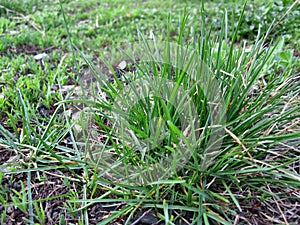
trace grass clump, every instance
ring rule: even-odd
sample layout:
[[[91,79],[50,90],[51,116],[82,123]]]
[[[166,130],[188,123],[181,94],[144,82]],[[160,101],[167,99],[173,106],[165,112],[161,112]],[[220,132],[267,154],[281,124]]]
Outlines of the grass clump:
[[[195,124],[190,120],[189,126],[194,128],[190,131],[195,135],[197,130],[207,130],[198,137],[205,136],[203,140],[194,136],[190,139],[186,137],[185,130],[178,121],[178,116],[183,113],[164,102],[165,98],[159,93],[162,98],[154,98],[152,103],[143,95],[147,88],[157,91],[165,90],[169,88],[157,82],[152,83],[148,81],[160,77],[172,77],[170,80],[185,87],[191,95],[186,96],[196,96],[196,104],[197,120],[204,114],[200,102],[209,103],[203,97],[209,93],[201,94],[205,87],[199,86],[187,72],[193,69],[188,66],[195,66],[191,58],[187,61],[180,57],[183,53],[188,55],[184,41],[179,38],[177,48],[164,45],[164,53],[167,58],[156,58],[156,50],[160,48],[160,44],[154,40],[155,52],[149,54],[149,60],[142,61],[138,54],[129,58],[135,60],[134,56],[139,60],[134,63],[137,80],[143,78],[144,85],[140,83],[132,85],[132,81],[121,83],[116,76],[117,87],[102,83],[104,92],[114,100],[120,101],[127,106],[115,108],[106,106],[114,103],[100,97],[97,103],[97,108],[92,109],[104,118],[109,121],[102,135],[107,136],[111,143],[104,146],[99,154],[103,156],[107,148],[110,154],[116,153],[115,161],[109,167],[120,179],[113,182],[123,182],[127,174],[131,175],[132,171],[128,169],[128,164],[146,162],[143,166],[148,169],[154,161],[151,151],[143,152],[143,140],[149,138],[151,128],[147,126],[154,113],[159,118],[155,132],[160,133],[150,140],[156,142],[155,137],[163,134],[168,136],[155,151],[159,158],[160,167],[154,167],[156,176],[164,168],[168,175],[174,173],[170,180],[165,180],[160,177],[155,177],[156,181],[150,183],[150,189],[163,187],[164,191],[168,193],[176,193],[176,196],[170,195],[163,200],[154,200],[153,206],[164,209],[163,219],[168,221],[169,214],[177,210],[184,214],[183,207],[192,207],[187,210],[193,213],[192,221],[202,221],[206,224],[217,222],[224,224],[229,224],[234,220],[248,222],[252,219],[240,215],[247,207],[245,202],[263,202],[267,199],[278,201],[272,190],[279,188],[286,189],[291,183],[298,189],[299,174],[285,170],[299,160],[296,156],[297,152],[289,151],[289,154],[293,155],[292,159],[282,157],[280,145],[287,142],[293,150],[294,142],[299,136],[299,132],[287,133],[283,131],[288,124],[297,130],[298,122],[293,122],[299,115],[299,106],[295,105],[298,94],[298,82],[291,66],[297,59],[291,59],[290,63],[283,65],[284,58],[279,57],[283,47],[284,39],[279,39],[265,46],[269,31],[275,28],[271,27],[263,36],[258,35],[255,43],[249,46],[245,42],[242,48],[234,48],[235,42],[239,29],[238,25],[230,40],[223,39],[229,36],[226,22],[224,22],[219,36],[214,39],[202,28],[201,37],[194,37],[195,42],[190,45],[196,47],[197,60],[204,62],[213,72],[209,74],[219,80],[218,86],[213,86],[207,81],[208,89],[216,95],[213,88],[220,88],[224,102],[219,99],[219,106],[226,114],[226,124],[217,124],[225,131],[223,144],[208,161],[202,157],[212,153],[199,150],[203,145],[207,148],[207,138],[213,135],[210,123],[213,115],[204,115],[204,122]],[[183,142],[184,148],[191,152],[191,158],[177,171],[168,170],[172,164],[165,163],[168,157],[168,150],[178,151],[182,150],[178,145]],[[132,115],[124,127],[128,129],[119,133],[117,126],[118,119],[127,118],[127,107]],[[121,90],[131,88],[131,95],[138,95],[143,101],[134,102],[138,105],[133,107],[129,93],[124,94]],[[144,51],[151,51],[151,42],[143,39]],[[143,170],[138,170],[134,177],[141,177],[147,179]],[[129,133],[132,138],[128,146],[128,139],[123,141],[125,131]],[[117,118],[112,116],[113,112],[118,110],[123,112]],[[168,124],[164,129],[160,129],[162,119]],[[102,167],[101,159],[95,159],[96,166]],[[266,161],[269,156],[277,159],[272,162]],[[188,64],[181,69],[178,61]],[[283,220],[287,220],[283,213],[278,216]],[[120,165],[125,174],[116,169]],[[148,164],[144,153],[151,159]],[[137,149],[144,154],[137,156]],[[183,29],[187,18],[183,17]],[[243,193],[239,196],[234,196],[236,192]],[[204,29],[205,25],[204,18],[201,25]],[[175,63],[171,56],[175,52]],[[284,182],[277,181],[284,176]],[[101,76],[96,74],[101,83]],[[228,20],[225,13],[224,21]],[[173,90],[178,90],[176,84]],[[183,163],[178,159],[177,164]],[[241,16],[239,23],[243,22]],[[188,153],[184,151],[181,156]],[[292,105],[288,99],[292,99]],[[188,85],[193,82],[197,84]],[[167,208],[172,207],[173,211]]]
[[[224,11],[221,28],[217,35],[208,28],[204,5],[200,9],[199,31],[190,21],[194,13],[182,15],[177,37],[172,37],[172,23],[166,25],[167,41],[153,35],[148,39],[140,29],[138,42],[127,44],[104,55],[99,69],[91,60],[77,49],[91,73],[87,74],[66,93],[62,93],[63,83],[57,82],[61,91],[57,96],[58,103],[49,115],[33,116],[37,106],[30,103],[31,98],[28,92],[17,90],[13,98],[17,99],[18,109],[6,114],[8,118],[0,127],[1,135],[0,143],[10,155],[0,174],[2,185],[0,190],[1,222],[8,221],[7,214],[15,205],[27,223],[65,223],[69,221],[80,224],[113,224],[117,223],[132,224],[163,224],[230,224],[299,223],[297,203],[300,177],[299,172],[299,75],[298,60],[285,45],[285,38],[269,39],[270,32],[280,26],[276,22],[265,31],[259,30],[254,42],[240,41],[239,36],[243,25],[245,5],[235,27],[228,23],[228,13]],[[50,204],[62,204],[61,211],[56,212],[57,220],[51,220],[46,211]],[[47,195],[36,194],[42,181],[59,194],[52,195],[44,190]],[[23,85],[27,84],[35,86],[34,80],[21,80]],[[13,189],[13,194],[6,194],[6,189]],[[58,80],[59,74],[55,74],[54,82]],[[49,105],[55,100],[49,97]],[[9,180],[15,179],[18,186]],[[62,191],[62,186],[71,191]],[[67,211],[66,218],[60,216]]]

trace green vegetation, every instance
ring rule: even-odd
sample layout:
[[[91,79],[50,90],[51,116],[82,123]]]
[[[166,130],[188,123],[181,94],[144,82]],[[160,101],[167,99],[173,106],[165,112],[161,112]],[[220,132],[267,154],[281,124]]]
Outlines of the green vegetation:
[[[300,141],[299,51],[300,16],[299,1],[252,1],[245,4],[240,1],[214,1],[201,4],[197,1],[136,1],[130,0],[92,1],[13,1],[1,0],[0,5],[0,168],[0,224],[250,224],[299,224],[299,157]],[[150,179],[140,170],[132,180],[128,180],[125,172],[137,168],[154,168],[159,175]],[[187,159],[177,165],[165,163],[173,155],[176,159],[176,154]],[[198,69],[202,72],[204,68],[200,62],[204,62],[207,77],[196,79],[191,74]],[[214,121],[213,103],[219,104],[218,109],[223,119]],[[129,43],[140,41],[136,52],[126,52]],[[213,150],[210,139],[213,135],[217,136],[217,149]],[[159,62],[155,56],[155,47],[161,50],[163,56]],[[78,108],[86,110],[85,114],[77,115]],[[161,90],[169,94],[160,99]],[[196,122],[185,123],[196,116]],[[87,86],[86,79],[95,79]],[[148,96],[150,89],[156,96]],[[149,56],[151,60],[140,60]],[[131,96],[138,101],[133,102]]]

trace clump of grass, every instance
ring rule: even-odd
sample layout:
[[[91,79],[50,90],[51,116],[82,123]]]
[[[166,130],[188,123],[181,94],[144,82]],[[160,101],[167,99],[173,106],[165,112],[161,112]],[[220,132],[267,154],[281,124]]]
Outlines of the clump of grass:
[[[265,35],[258,32],[255,44],[236,43],[239,27],[243,20],[243,12],[233,33],[228,33],[228,17],[225,11],[219,36],[214,38],[206,28],[204,5],[202,4],[200,37],[195,33],[191,40],[185,40],[183,34],[187,27],[188,15],[183,16],[177,43],[158,42],[153,35],[149,41],[141,34],[137,48],[128,48],[112,53],[113,59],[122,59],[126,64],[119,63],[119,69],[113,69],[109,56],[105,60],[113,78],[112,83],[101,70],[97,69],[85,56],[81,55],[94,73],[94,80],[89,85],[83,84],[83,99],[70,100],[69,94],[52,115],[49,122],[39,133],[31,126],[28,112],[30,108],[21,93],[17,92],[22,118],[22,134],[15,136],[1,125],[2,143],[16,150],[27,148],[26,154],[30,160],[28,172],[29,178],[31,170],[40,172],[40,165],[56,163],[69,172],[69,176],[63,176],[65,183],[72,179],[81,183],[81,190],[70,194],[70,200],[65,205],[72,215],[83,212],[80,222],[89,220],[88,210],[94,203],[101,203],[105,207],[118,208],[102,219],[101,224],[109,224],[119,218],[126,224],[139,221],[149,213],[155,210],[156,220],[171,224],[186,222],[193,224],[249,224],[297,222],[298,218],[288,214],[288,210],[298,210],[285,202],[296,203],[300,179],[297,166],[299,149],[299,75],[294,67],[296,60],[291,55],[287,61],[284,53],[284,38],[266,43],[269,32],[275,26],[271,26]],[[31,223],[35,212],[37,218],[44,218],[42,206],[40,212],[38,202],[32,200],[31,191],[25,197],[24,192],[21,199],[29,199],[30,203],[20,204],[23,210],[29,213]],[[83,119],[72,122],[65,104],[71,102],[77,107],[77,102],[84,105]],[[66,145],[62,142],[67,136],[72,141]],[[74,171],[79,168],[84,170],[81,175]],[[52,166],[47,165],[43,170],[51,170]],[[80,123],[81,129],[76,128],[76,123]],[[10,205],[2,198],[3,205]],[[92,115],[92,120],[86,119]]]
[[[157,58],[155,53],[162,46],[155,40],[150,42],[141,37],[148,60],[142,60],[134,54],[125,52],[134,63],[129,69],[133,70],[135,78],[131,80],[132,72],[123,74],[125,81],[121,82],[119,77],[115,76],[115,85],[103,81],[101,72],[95,75],[102,86],[100,91],[111,98],[99,97],[96,102],[92,102],[92,112],[97,115],[96,123],[106,128],[98,132],[110,141],[96,153],[89,153],[102,156],[107,152],[113,156],[107,164],[102,164],[104,158],[94,158],[94,164],[100,170],[105,168],[98,179],[102,182],[103,175],[108,173],[114,182],[113,186],[125,185],[138,190],[139,200],[131,195],[127,210],[133,207],[155,207],[164,211],[158,210],[161,219],[170,222],[175,214],[179,215],[177,219],[184,218],[186,211],[191,212],[190,221],[207,224],[229,224],[241,222],[258,223],[251,215],[251,209],[255,207],[253,202],[257,202],[261,205],[273,203],[279,212],[272,219],[268,213],[261,214],[262,220],[287,221],[286,206],[278,203],[281,199],[288,198],[283,193],[286,188],[298,189],[300,177],[292,168],[298,160],[296,148],[299,135],[299,107],[296,103],[297,99],[299,82],[292,66],[296,59],[292,57],[290,62],[283,65],[284,59],[280,57],[285,39],[278,39],[266,44],[269,31],[277,27],[270,26],[266,34],[258,33],[255,43],[248,46],[246,42],[237,48],[235,43],[243,15],[239,18],[238,25],[232,35],[228,34],[227,14],[225,13],[219,37],[212,39],[206,28],[203,10],[201,37],[194,37],[191,44],[195,49],[197,59],[207,65],[212,72],[209,75],[216,79],[219,86],[213,86],[208,82],[208,88],[220,88],[222,101],[223,119],[226,113],[226,123],[219,126],[224,132],[220,138],[224,140],[221,147],[214,152],[214,156],[201,167],[207,153],[200,148],[207,147],[209,137],[213,135],[211,127],[212,112],[205,95],[209,95],[203,86],[198,86],[188,72],[193,65],[191,57],[186,63],[182,54],[188,55],[186,44],[179,36],[177,48],[171,45],[163,45],[163,58]],[[196,106],[197,120],[196,126],[190,119],[191,132],[195,135],[189,140],[180,122],[181,112],[156,91],[168,91],[168,86],[158,82],[159,78],[167,78],[175,84],[170,91],[175,94],[181,84],[186,89],[188,94],[182,97],[186,103],[185,97],[192,98]],[[132,164],[139,168],[149,169],[153,163],[161,163],[159,167],[155,167],[157,175],[164,167],[169,176],[156,177],[146,186],[141,188],[135,187],[124,177],[133,175],[134,179],[148,180],[142,169],[132,175],[128,165]],[[179,168],[166,162],[172,151],[181,151],[180,142],[192,156]],[[158,142],[155,138],[163,134],[167,136],[154,149],[142,148],[144,140],[151,136],[151,141]],[[151,133],[150,120],[156,117],[157,126],[152,137]],[[116,120],[127,119],[121,134]],[[160,98],[145,97],[148,93],[148,88],[153,90]],[[124,196],[129,190],[120,187],[119,195]],[[184,16],[182,20],[181,35],[188,17]],[[141,97],[134,103],[130,100],[132,96]],[[281,197],[276,197],[275,190],[281,190]],[[207,131],[195,136],[199,129]],[[185,62],[185,66],[181,68],[178,62]],[[144,83],[134,82],[142,78]],[[172,59],[171,54],[175,55],[175,63]],[[131,92],[121,91],[129,88]],[[160,127],[165,122],[167,126]],[[296,199],[296,195],[289,197]],[[126,132],[130,133],[128,139]],[[215,94],[214,89],[209,89]],[[105,201],[102,197],[99,201]],[[176,163],[181,164],[179,159]],[[113,116],[117,113],[118,117]]]

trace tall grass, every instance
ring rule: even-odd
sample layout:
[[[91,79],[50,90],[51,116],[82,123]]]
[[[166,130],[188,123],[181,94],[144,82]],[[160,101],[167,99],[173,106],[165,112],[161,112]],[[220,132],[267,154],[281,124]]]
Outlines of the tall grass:
[[[284,47],[284,39],[280,38],[269,43],[265,42],[271,29],[276,29],[278,23],[271,25],[267,34],[258,34],[254,44],[236,43],[236,36],[244,15],[239,20],[233,34],[228,35],[227,13],[224,14],[223,25],[218,38],[212,38],[205,23],[203,7],[201,24],[203,28],[199,38],[195,35],[189,44],[184,38],[185,24],[188,19],[187,15],[183,15],[178,43],[162,43],[154,39],[148,40],[140,33],[140,42],[122,48],[119,54],[111,55],[104,60],[115,77],[113,86],[100,70],[94,74],[101,87],[96,91],[103,93],[93,102],[87,102],[96,118],[92,122],[103,129],[94,129],[99,135],[109,141],[89,153],[95,156],[92,161],[99,171],[99,183],[105,177],[113,182],[112,187],[129,186],[129,189],[120,188],[120,196],[124,196],[132,188],[138,191],[138,199],[131,195],[128,208],[134,203],[135,207],[155,207],[164,211],[157,210],[164,220],[172,224],[169,214],[176,212],[184,217],[186,211],[192,212],[192,224],[208,224],[213,223],[232,224],[233,220],[242,220],[249,223],[250,219],[243,215],[250,212],[246,209],[253,199],[263,202],[272,199],[277,202],[273,189],[299,188],[300,175],[292,170],[292,165],[298,161],[299,157],[296,150],[299,145],[299,106],[296,102],[299,97],[299,83],[296,72],[292,66],[296,59],[282,67],[280,55]],[[113,60],[126,62],[127,66],[117,69],[110,65]],[[278,220],[285,221],[284,213],[280,213]],[[94,139],[87,135],[89,141],[96,143]],[[218,120],[214,114],[219,114]],[[208,142],[213,137],[213,143]],[[86,57],[86,62],[91,65]]]
[[[279,205],[280,200],[287,197],[287,190],[299,190],[300,176],[294,167],[299,160],[299,119],[300,115],[299,96],[299,75],[293,66],[296,59],[292,58],[290,62],[282,64],[281,53],[284,49],[284,39],[280,38],[269,43],[265,42],[268,34],[257,34],[256,42],[250,45],[246,42],[238,43],[235,38],[244,15],[239,18],[238,25],[232,34],[228,34],[227,12],[223,16],[223,24],[218,36],[214,38],[211,34],[205,21],[205,10],[202,4],[200,36],[194,35],[190,41],[185,38],[185,32],[191,28],[186,26],[188,15],[183,15],[177,43],[157,41],[154,36],[149,41],[139,32],[139,42],[128,44],[104,58],[102,68],[98,69],[83,53],[79,53],[89,66],[94,78],[82,79],[81,85],[82,91],[75,93],[79,99],[68,98],[62,101],[43,131],[39,135],[31,126],[26,103],[19,92],[19,99],[22,109],[24,134],[16,137],[0,125],[2,137],[0,143],[15,149],[30,146],[31,167],[27,170],[29,179],[31,170],[36,171],[54,169],[50,165],[42,168],[38,166],[55,162],[70,172],[76,181],[81,181],[83,197],[69,201],[68,204],[79,203],[80,207],[73,209],[72,213],[83,210],[88,225],[88,208],[95,203],[119,204],[123,208],[114,211],[99,224],[108,224],[121,216],[127,225],[133,220],[138,221],[135,215],[146,208],[155,208],[157,218],[168,224],[187,221],[191,224],[253,224],[257,221],[250,216],[255,202],[276,204],[278,211],[277,218],[269,218],[266,211],[265,219],[286,222],[285,205]],[[74,108],[79,108],[78,113],[70,118],[66,103],[72,103]],[[33,221],[33,211],[31,191],[27,194],[30,201],[30,220]],[[75,168],[82,168],[84,172],[81,176],[74,172]],[[72,144],[66,145],[62,142],[69,135]],[[268,30],[275,29],[279,24],[273,23]],[[290,200],[298,197],[294,194],[290,194]],[[59,123],[59,127],[53,123]]]

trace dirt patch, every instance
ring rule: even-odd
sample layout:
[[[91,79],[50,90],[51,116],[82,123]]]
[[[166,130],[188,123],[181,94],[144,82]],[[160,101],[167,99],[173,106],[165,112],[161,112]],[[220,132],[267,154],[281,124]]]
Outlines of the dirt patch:
[[[79,209],[82,205],[81,203],[70,203],[69,200],[74,200],[83,199],[83,193],[78,192],[78,190],[82,190],[82,183],[62,178],[62,172],[65,177],[71,176],[70,172],[63,169],[59,171],[53,170],[45,171],[31,172],[31,178],[30,182],[32,198],[36,205],[33,205],[33,211],[36,216],[37,214],[37,209],[45,211],[45,216],[42,224],[52,225],[53,224],[61,224],[62,220],[67,224],[74,223],[72,224],[77,224],[81,217],[83,217],[83,211]],[[22,194],[24,191],[22,184],[26,191],[28,190],[28,173],[23,173],[4,175],[1,183],[2,189],[7,191],[7,203],[5,206],[0,204],[0,212],[6,211],[6,216],[3,225],[28,224],[23,218],[29,219],[28,211],[22,211],[20,206],[19,208],[12,199],[17,196],[12,189]],[[104,204],[96,203],[89,206],[87,210],[89,217],[89,224],[96,224],[109,216],[116,207],[107,208]],[[34,218],[35,223],[42,223],[36,218]],[[80,169],[77,173],[83,172]],[[115,220],[113,224],[118,223]]]

